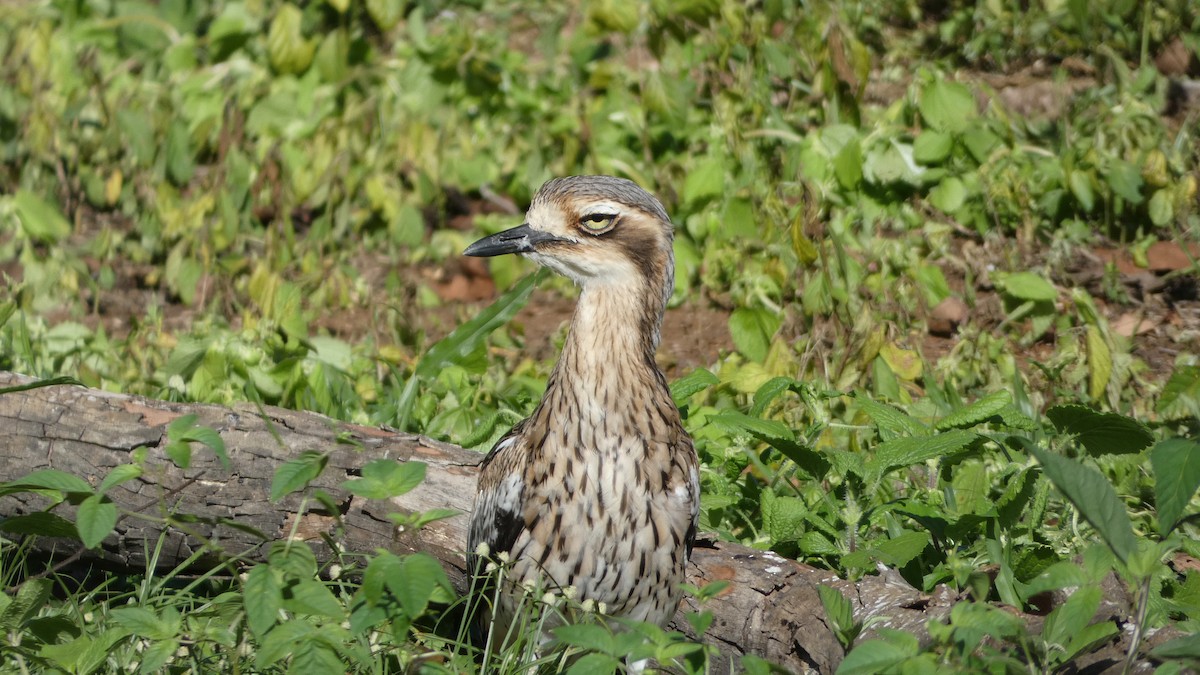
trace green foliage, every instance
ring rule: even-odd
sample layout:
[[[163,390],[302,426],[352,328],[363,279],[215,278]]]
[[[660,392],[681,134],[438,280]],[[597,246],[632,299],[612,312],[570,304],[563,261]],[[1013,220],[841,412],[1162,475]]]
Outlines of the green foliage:
[[[1200,364],[1184,345],[1175,363],[1157,363],[1108,323],[1107,312],[1137,311],[1120,282],[1083,289],[1066,269],[1076,248],[1110,237],[1129,244],[1136,261],[1152,243],[1196,239],[1197,117],[1163,118],[1170,89],[1149,58],[1174,41],[1200,46],[1200,17],[1187,2],[932,3],[602,2],[531,7],[505,0],[443,4],[394,0],[122,2],[37,1],[0,8],[0,369],[179,401],[270,404],[413,431],[485,449],[541,396],[550,361],[528,359],[520,309],[566,290],[516,259],[488,263],[500,298],[473,314],[438,295],[459,270],[454,258],[478,231],[505,229],[545,178],[592,171],[629,176],[660,195],[677,226],[675,308],[721,307],[731,349],[703,344],[706,361],[671,385],[702,459],[702,528],[857,578],[885,564],[923,592],[943,584],[968,595],[923,648],[909,636],[882,630],[850,651],[844,672],[1053,670],[1084,653],[1113,628],[1090,620],[1099,578],[1112,571],[1139,593],[1140,628],[1176,623],[1193,631],[1200,614],[1198,577],[1165,572],[1160,560],[1181,547],[1195,556]],[[302,545],[278,543],[237,583],[179,591],[146,572],[153,593],[51,596],[45,581],[14,576],[0,618],[28,669],[390,671],[476,664],[461,642],[431,631],[454,598],[430,559],[382,554],[319,566]],[[141,454],[94,482],[48,470],[8,479],[0,493],[37,495],[46,508],[0,523],[6,536],[56,535],[100,546],[125,516],[106,493],[155,473]],[[553,662],[573,673],[624,666],[625,649],[699,673],[713,654],[664,630],[583,625],[559,629],[562,646],[580,659]],[[222,438],[189,414],[167,425],[166,458],[179,466],[229,464]],[[413,488],[425,466],[374,460],[341,489],[381,501]],[[308,504],[328,455],[308,449],[276,469],[270,497]],[[1055,106],[1025,115],[994,91],[997,72],[1020,77],[1060,61],[1038,83],[1052,87]],[[1077,588],[1034,635],[989,601],[1027,607],[1038,593]],[[924,341],[932,309],[947,300],[967,307],[948,350]],[[847,646],[864,630],[829,591],[821,591],[827,615]],[[541,632],[533,628],[492,664],[516,673],[534,653]],[[1186,637],[1154,652],[1177,665],[1197,653]],[[411,529],[454,514],[442,509],[390,518]],[[770,664],[748,657],[748,672],[770,672]]]

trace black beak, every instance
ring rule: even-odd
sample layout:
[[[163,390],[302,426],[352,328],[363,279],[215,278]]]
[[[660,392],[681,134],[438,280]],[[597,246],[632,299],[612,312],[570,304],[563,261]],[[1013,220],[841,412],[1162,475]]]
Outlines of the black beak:
[[[534,252],[537,244],[548,242],[565,241],[553,235],[543,231],[534,229],[527,224],[518,226],[484,238],[473,243],[465,249],[464,255],[479,257],[489,257],[507,254]]]

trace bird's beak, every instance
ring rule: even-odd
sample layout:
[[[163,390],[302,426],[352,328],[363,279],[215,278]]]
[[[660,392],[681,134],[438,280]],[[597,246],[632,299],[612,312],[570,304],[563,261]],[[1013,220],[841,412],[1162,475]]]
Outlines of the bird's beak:
[[[537,244],[551,242],[562,241],[562,239],[544,231],[535,229],[526,224],[518,226],[481,239],[473,243],[465,249],[464,255],[479,257],[489,257],[507,254],[534,252]]]

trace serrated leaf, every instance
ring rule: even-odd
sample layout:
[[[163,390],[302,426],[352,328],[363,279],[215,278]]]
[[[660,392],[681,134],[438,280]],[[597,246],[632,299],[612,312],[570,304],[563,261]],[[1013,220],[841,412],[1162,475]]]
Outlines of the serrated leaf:
[[[768,491],[762,494],[761,510],[763,521],[763,528],[774,543],[794,541],[802,535],[804,530],[804,520],[808,510],[803,500],[794,497],[782,496],[777,496]]]
[[[709,418],[710,423],[714,424],[733,434],[744,433],[752,435],[763,440],[781,439],[794,440],[794,433],[788,426],[779,421],[750,416],[735,410],[723,410]]]
[[[881,439],[886,441],[898,437],[907,435],[916,436],[926,436],[929,432],[929,427],[919,420],[890,405],[878,402],[864,396],[859,396],[855,399],[863,412],[868,415],[879,429]]]
[[[95,494],[80,503],[76,517],[76,526],[81,540],[85,547],[91,549],[97,547],[114,530],[118,517],[117,506],[110,500],[102,495]]]
[[[1029,450],[1043,466],[1044,473],[1059,490],[1095,529],[1120,560],[1125,561],[1136,548],[1136,542],[1126,507],[1117,495],[1111,483],[1097,470],[1080,462],[1031,446]]]
[[[314,579],[300,579],[284,586],[283,591],[283,606],[286,610],[297,613],[320,616],[340,620],[345,615],[345,608],[334,596],[326,585]]]
[[[1156,406],[1156,412],[1169,419],[1181,419],[1189,417],[1200,417],[1200,366],[1177,365],[1164,386]]]
[[[940,430],[959,427],[970,427],[985,421],[997,415],[1004,409],[1010,406],[1012,399],[1011,392],[1002,390],[988,395],[963,408],[954,411],[937,422],[934,427]]]
[[[144,607],[133,606],[112,609],[110,616],[115,622],[135,635],[152,639],[166,639],[174,636],[179,627],[175,626],[161,618],[153,611]]]
[[[1162,659],[1200,659],[1200,631],[1170,640],[1154,648],[1150,653],[1154,657]]]
[[[973,432],[965,430],[952,430],[932,436],[908,437],[897,438],[881,443],[875,450],[874,457],[868,461],[866,469],[871,476],[878,477],[896,468],[911,466],[931,459],[951,457],[969,448],[979,436]]]
[[[296,645],[288,672],[296,674],[319,673],[339,673],[346,672],[346,667],[336,650],[329,644],[322,639],[299,641]]]
[[[19,585],[14,595],[4,594],[0,601],[0,630],[7,634],[24,628],[29,620],[34,619],[49,599],[54,583],[47,579],[31,579]]]
[[[253,633],[261,639],[275,624],[279,619],[279,613],[282,608],[282,589],[274,571],[267,565],[259,564],[249,570],[243,583],[243,608],[246,613],[247,623]]]
[[[303,452],[296,458],[285,463],[277,469],[272,479],[270,498],[274,502],[288,494],[304,487],[322,473],[328,458],[326,454],[315,451],[309,450]]]
[[[932,540],[930,533],[922,531],[907,531],[897,536],[886,540],[870,548],[871,555],[890,567],[903,567],[922,553]]]
[[[451,588],[444,571],[436,560],[425,554],[417,553],[402,558],[395,574],[389,576],[385,582],[389,590],[396,596],[408,617],[415,619],[424,613],[431,599],[439,588],[448,592]]]
[[[59,242],[70,234],[72,229],[70,224],[63,216],[57,208],[37,195],[26,190],[17,190],[13,202],[23,230],[30,238],[43,243],[52,244]]]
[[[818,584],[817,589],[819,597],[826,614],[837,631],[842,632],[852,629],[854,622],[851,602],[838,590],[824,584]]]
[[[1177,438],[1158,442],[1150,452],[1150,458],[1154,473],[1155,500],[1159,530],[1165,537],[1180,520],[1200,484],[1200,444],[1187,439]]]
[[[362,470],[362,478],[350,480],[342,483],[342,488],[368,499],[386,499],[402,495],[417,487],[425,478],[427,466],[423,463],[416,461],[402,462],[386,459],[369,462]]]
[[[677,407],[683,407],[694,394],[719,383],[719,379],[711,372],[704,368],[697,368],[685,376],[670,384],[672,397]]]
[[[1154,441],[1153,436],[1145,426],[1133,419],[1114,413],[1104,413],[1079,405],[1063,405],[1050,408],[1046,414],[1058,430],[1064,433],[1075,435],[1077,441],[1092,455],[1137,453],[1150,446]]]

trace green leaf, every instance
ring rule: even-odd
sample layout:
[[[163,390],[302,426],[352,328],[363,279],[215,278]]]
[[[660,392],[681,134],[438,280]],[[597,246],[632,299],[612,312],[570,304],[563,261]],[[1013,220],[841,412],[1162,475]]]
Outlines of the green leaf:
[[[555,637],[559,642],[576,647],[606,654],[611,654],[615,649],[614,637],[610,628],[601,625],[586,623],[558,626],[553,632]]]
[[[959,427],[963,428],[972,426],[988,420],[997,415],[1004,409],[1012,403],[1012,397],[1009,391],[1002,390],[988,395],[965,407],[954,411],[937,422],[935,426],[939,430]]]
[[[1158,442],[1150,452],[1150,458],[1154,473],[1155,502],[1160,533],[1166,536],[1178,523],[1200,484],[1200,444],[1186,439],[1176,438]]]
[[[1136,542],[1126,507],[1117,495],[1111,483],[1098,471],[1092,467],[1066,457],[1048,452],[1031,445],[1029,449],[1042,465],[1045,474],[1093,527],[1121,561],[1125,561],[1136,548]]]
[[[285,463],[276,470],[272,480],[270,499],[276,501],[285,495],[300,489],[316,478],[324,470],[328,457],[323,453],[309,450],[303,452],[296,458]]]
[[[1190,417],[1200,417],[1200,366],[1190,365],[1177,365],[1164,386],[1156,406],[1156,412],[1171,420],[1182,419]]]
[[[1088,355],[1089,387],[1089,395],[1092,400],[1100,400],[1106,391],[1113,371],[1113,358],[1107,342],[1101,330],[1096,325],[1088,325],[1086,329],[1086,340]]]
[[[414,619],[422,615],[437,590],[450,591],[451,587],[443,569],[435,559],[425,554],[417,553],[403,557],[400,561],[397,571],[386,579],[387,588],[396,596],[408,617]]]
[[[25,628],[28,622],[36,617],[50,598],[54,583],[48,579],[31,579],[19,585],[14,595],[0,594],[0,628],[5,634]]]
[[[742,354],[752,361],[760,363],[766,359],[769,349],[771,340],[781,325],[781,320],[775,313],[763,308],[738,307],[731,315],[728,322],[731,336],[735,345]]]
[[[71,225],[61,214],[57,207],[50,204],[37,195],[26,190],[17,190],[13,201],[23,230],[30,238],[43,243],[54,244],[69,236],[72,229]]]
[[[697,165],[689,171],[683,185],[682,197],[685,204],[694,206],[720,196],[724,193],[727,184],[726,173],[726,160],[722,157],[705,157],[699,161]]]
[[[913,156],[915,161],[927,165],[939,164],[948,158],[953,147],[953,137],[949,134],[931,130],[926,130],[915,138],[913,144]]]
[[[412,490],[424,480],[427,466],[419,461],[398,462],[387,458],[371,462],[362,468],[362,479],[353,479],[342,483],[342,488],[368,499],[386,499],[402,495]]]
[[[186,123],[182,120],[176,120],[169,128],[164,149],[168,176],[177,185],[186,185],[191,179],[195,171],[195,167],[189,132]]]
[[[671,394],[676,406],[682,408],[693,395],[703,390],[719,383],[719,379],[711,372],[704,368],[696,368],[687,375],[670,384]]]
[[[1080,170],[1074,170],[1069,173],[1068,182],[1069,188],[1072,194],[1085,212],[1090,212],[1094,206],[1095,200],[1091,177],[1088,173]]]
[[[365,5],[372,20],[381,31],[386,33],[396,26],[403,14],[405,4],[404,0],[366,0]]]
[[[723,410],[709,418],[710,423],[714,424],[730,433],[746,433],[767,441],[778,439],[794,440],[795,436],[792,430],[782,422],[750,416],[735,410]]]
[[[1030,272],[1016,272],[1014,273],[997,273],[993,275],[993,279],[997,286],[1004,294],[1016,299],[1037,302],[1047,302],[1057,300],[1058,292],[1054,285],[1041,276]]]
[[[786,496],[777,496],[772,492],[766,491],[762,492],[761,510],[764,530],[774,543],[795,541],[804,533],[804,520],[809,511],[802,499]]]
[[[572,663],[570,668],[566,671],[567,675],[598,675],[619,672],[623,664],[622,660],[607,654],[593,652],[584,655]]]
[[[918,556],[928,547],[932,540],[931,536],[928,532],[920,531],[907,531],[897,536],[886,540],[876,545],[869,550],[872,556],[889,566],[898,568],[906,565]]]
[[[925,123],[936,131],[960,133],[966,130],[977,115],[976,104],[971,92],[962,84],[938,80],[923,88],[918,100],[918,108]]]
[[[1073,637],[1085,628],[1095,614],[1101,600],[1101,591],[1099,587],[1092,585],[1080,588],[1070,595],[1067,601],[1050,613],[1046,618],[1042,633],[1043,639],[1048,643],[1065,647]]]
[[[856,190],[863,178],[863,157],[860,143],[857,138],[853,138],[843,146],[834,159],[834,165],[835,175],[839,184],[844,190],[851,191]]]
[[[1132,204],[1139,204],[1143,199],[1141,192],[1143,181],[1139,168],[1123,160],[1117,159],[1112,161],[1105,172],[1105,179],[1115,194]]]
[[[272,568],[287,578],[294,579],[306,579],[314,577],[317,571],[317,559],[307,544],[301,541],[290,540],[277,541],[272,544],[268,555],[268,560]]]
[[[118,517],[118,513],[116,505],[104,495],[95,494],[82,501],[78,507],[76,526],[83,544],[90,549],[97,547],[114,530]]]
[[[916,436],[927,436],[930,428],[922,422],[893,406],[875,401],[865,396],[859,395],[855,399],[862,411],[873,421],[880,431],[880,438],[884,441],[907,435]]]
[[[936,208],[945,213],[952,214],[958,211],[966,201],[967,195],[966,188],[961,179],[955,176],[950,176],[943,179],[929,194],[929,202]]]
[[[1172,639],[1154,648],[1149,654],[1160,659],[1200,659],[1200,632]]]
[[[283,608],[294,613],[321,616],[339,620],[345,617],[345,608],[334,596],[326,585],[315,579],[300,579],[283,587]]]
[[[1114,413],[1104,413],[1079,405],[1061,405],[1050,408],[1046,414],[1058,430],[1066,434],[1073,434],[1090,455],[1138,453],[1155,442],[1153,436],[1145,426],[1133,419]]]
[[[905,632],[881,627],[877,630],[881,638],[866,641],[858,645],[848,653],[836,671],[836,675],[877,675],[917,655],[920,650],[919,643],[916,637]]]
[[[267,565],[260,564],[253,567],[247,574],[243,583],[243,608],[246,613],[247,623],[254,635],[261,639],[275,624],[279,619],[283,600],[281,587],[274,571]]]
[[[19,479],[2,484],[3,488],[0,495],[11,494],[15,492],[26,491],[37,489],[52,490],[68,493],[84,493],[91,494],[93,490],[91,485],[82,479],[62,471],[54,469],[42,469],[33,472]]]
[[[49,537],[60,537],[78,539],[78,533],[75,523],[55,514],[43,511],[20,516],[14,516],[0,519],[0,531],[8,532],[14,534],[35,535]]]
[[[967,450],[979,437],[976,433],[965,430],[952,430],[932,436],[906,437],[897,438],[881,443],[875,450],[874,456],[868,463],[866,469],[871,476],[878,477],[891,470],[924,462],[931,459],[951,457]]]
[[[98,492],[103,494],[116,486],[137,478],[142,475],[143,471],[142,466],[131,464],[123,464],[115,467],[106,475],[99,488]]]
[[[267,38],[267,46],[271,64],[278,72],[286,74],[299,74],[307,69],[313,58],[315,47],[314,43],[304,38],[302,30],[302,11],[292,4],[286,3],[281,5],[271,23]]]
[[[176,623],[161,618],[153,611],[144,607],[133,606],[112,609],[110,616],[116,623],[135,635],[155,640],[168,639],[175,636],[180,626]]]
[[[1174,207],[1172,195],[1168,189],[1164,188],[1155,191],[1150,200],[1148,206],[1148,214],[1152,223],[1159,227],[1164,227],[1170,224],[1175,218]]]
[[[854,628],[854,622],[851,602],[838,590],[824,584],[818,584],[817,589],[819,597],[826,614],[835,630],[839,635],[846,634]]]
[[[298,642],[292,655],[292,662],[288,670],[289,673],[303,674],[308,673],[339,673],[346,672],[346,667],[338,653],[333,647],[322,639],[304,640]]]

